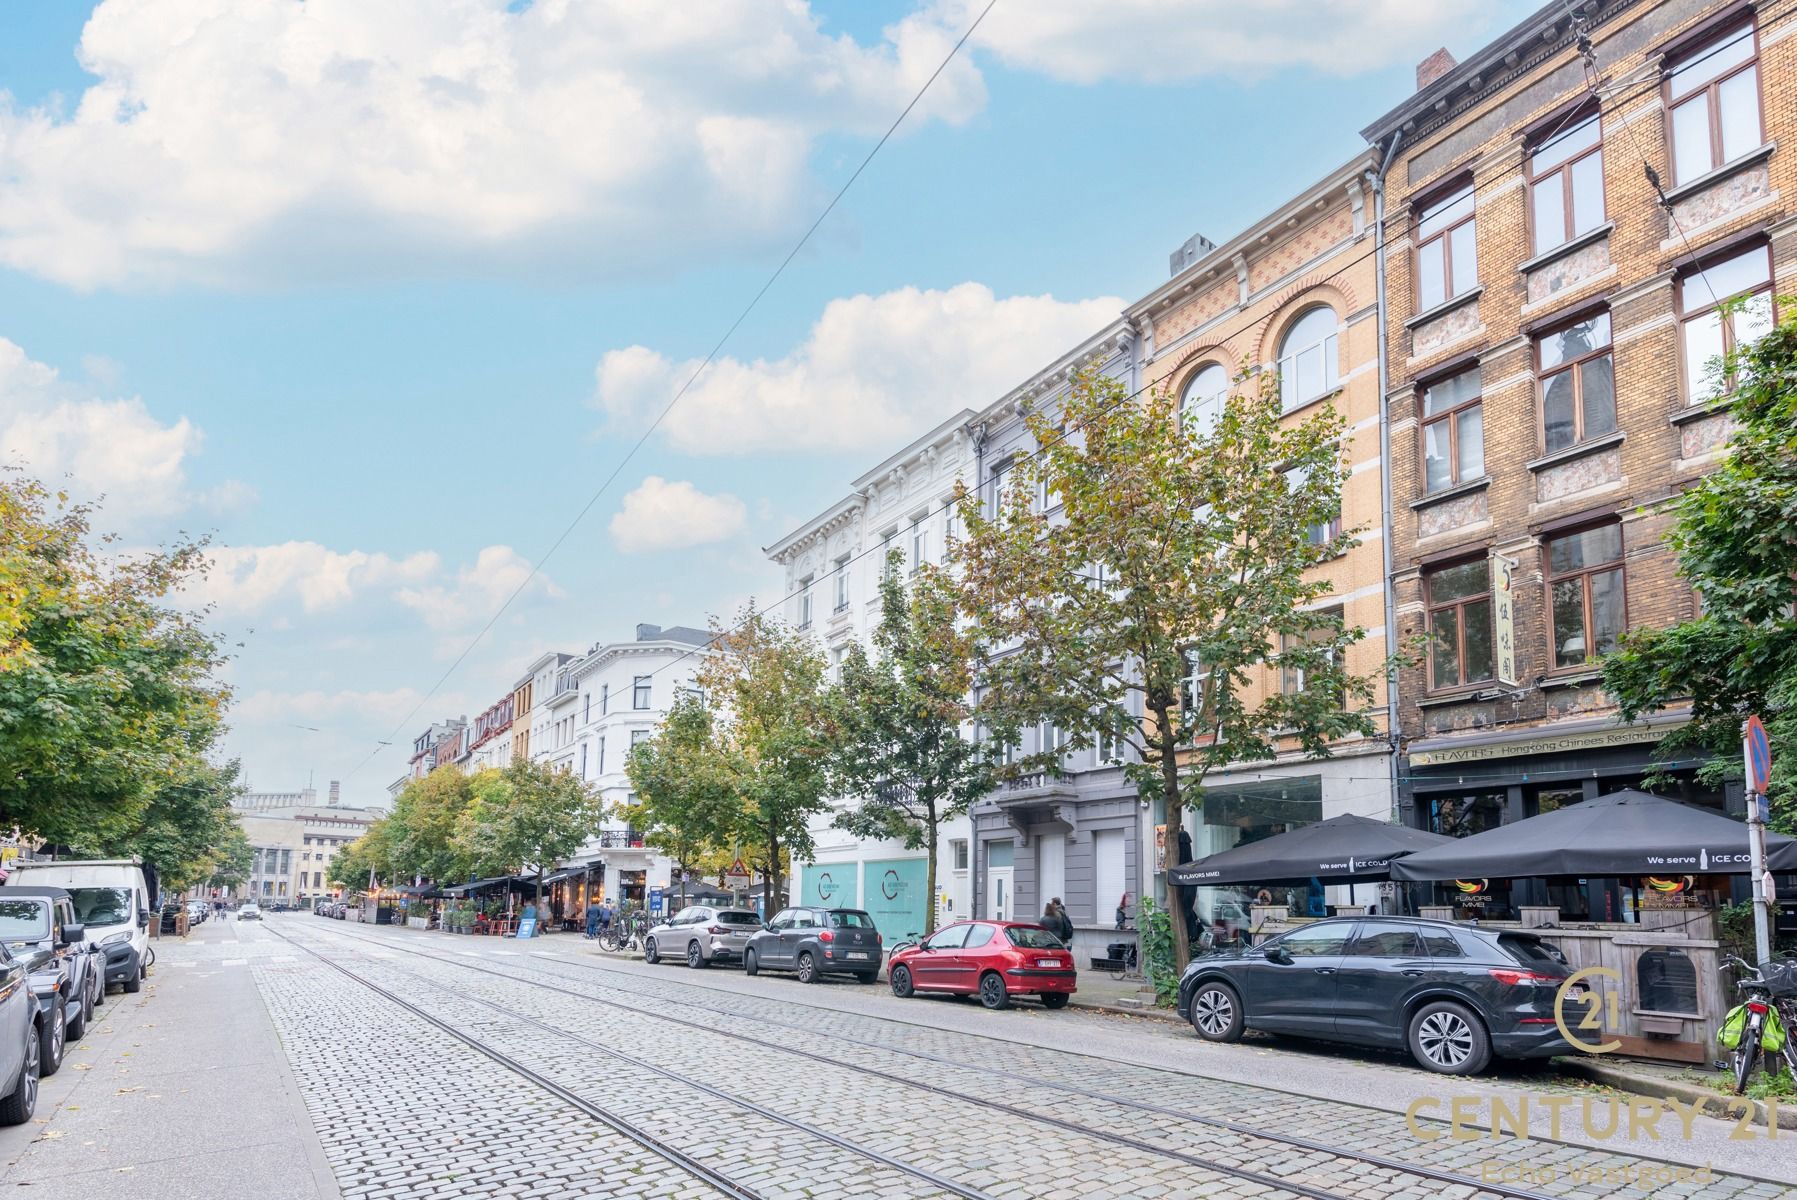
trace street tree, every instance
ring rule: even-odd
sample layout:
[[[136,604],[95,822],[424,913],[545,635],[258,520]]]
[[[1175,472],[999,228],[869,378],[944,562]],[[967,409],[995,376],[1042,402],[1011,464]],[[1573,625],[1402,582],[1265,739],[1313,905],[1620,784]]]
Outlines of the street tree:
[[[210,876],[206,880],[207,886],[227,893],[250,879],[253,863],[254,849],[240,825],[233,822],[217,849]]]
[[[998,650],[980,669],[979,715],[1002,729],[1047,722],[1063,741],[1046,752],[1016,759],[1012,771],[1057,770],[1065,752],[1093,746],[1121,764],[1145,801],[1161,800],[1168,832],[1178,831],[1188,802],[1200,802],[1206,775],[1233,762],[1272,759],[1282,742],[1321,758],[1340,737],[1374,734],[1371,679],[1346,670],[1347,649],[1365,635],[1320,604],[1331,588],[1313,569],[1352,547],[1354,536],[1340,530],[1344,422],[1329,402],[1299,420],[1284,417],[1275,376],[1235,390],[1212,429],[1182,418],[1172,393],[1160,389],[1139,400],[1114,379],[1082,373],[1058,412],[1026,415],[1039,452],[1018,462],[994,496],[961,489],[957,502],[965,533],[954,556],[973,636]],[[1183,968],[1191,949],[1183,905],[1170,906],[1177,966]],[[1291,686],[1263,686],[1268,675]]]
[[[1736,426],[1719,467],[1666,504],[1675,521],[1667,540],[1676,553],[1682,575],[1702,600],[1695,618],[1666,627],[1633,629],[1603,664],[1605,686],[1616,699],[1623,719],[1631,721],[1666,707],[1689,703],[1693,719],[1671,730],[1658,745],[1662,760],[1709,756],[1698,774],[1711,783],[1742,777],[1742,723],[1748,715],[1760,715],[1772,745],[1773,824],[1786,833],[1797,833],[1797,591],[1797,382],[1797,324],[1788,320],[1720,362],[1712,377],[1734,383],[1724,402]]]
[[[75,843],[74,850],[90,857],[137,857],[154,868],[160,886],[169,892],[182,892],[207,881],[242,835],[231,803],[241,791],[239,762],[233,760],[218,766],[201,760],[187,763],[180,776],[156,788],[148,803],[126,820],[110,823]]]
[[[741,822],[739,759],[720,737],[712,710],[696,694],[687,693],[676,698],[659,730],[630,750],[625,767],[636,800],[622,811],[630,826],[642,832],[646,841],[679,864],[683,873],[721,871],[728,865]]]
[[[393,852],[391,816],[375,820],[363,834],[341,848],[330,861],[327,870],[327,880],[335,887],[348,892],[363,892],[380,883],[398,877],[393,865]]]
[[[416,877],[444,884],[466,880],[473,868],[471,856],[457,836],[474,798],[473,778],[446,763],[421,778],[411,780],[402,788],[385,823],[386,862],[368,863],[382,879],[407,882]]]
[[[471,780],[472,801],[460,819],[456,840],[460,852],[478,873],[501,874],[534,867],[536,875],[536,901],[540,912],[544,877],[548,869],[573,853],[597,831],[605,810],[596,788],[572,773],[541,761],[520,759],[502,769],[478,772]]]
[[[807,822],[828,807],[823,743],[818,733],[824,665],[820,652],[805,635],[750,606],[728,630],[719,630],[713,640],[715,652],[707,656],[694,677],[716,712],[717,736],[735,780],[736,803],[732,818],[732,838],[754,850],[751,856],[761,865],[768,911],[779,905],[788,857],[808,858],[814,849]]]
[[[926,852],[925,937],[934,932],[938,869],[938,831],[944,822],[965,814],[973,802],[992,791],[1002,768],[994,749],[1014,736],[1014,727],[1003,726],[1004,714],[992,713],[997,736],[976,740],[963,734],[973,719],[971,700],[980,646],[968,625],[959,620],[958,590],[949,576],[929,565],[922,566],[907,589],[898,576],[903,554],[893,551],[881,580],[881,619],[874,635],[874,655],[854,643],[843,661],[839,682],[828,690],[823,707],[831,791],[856,803],[838,814],[834,824],[860,837],[893,839]]]

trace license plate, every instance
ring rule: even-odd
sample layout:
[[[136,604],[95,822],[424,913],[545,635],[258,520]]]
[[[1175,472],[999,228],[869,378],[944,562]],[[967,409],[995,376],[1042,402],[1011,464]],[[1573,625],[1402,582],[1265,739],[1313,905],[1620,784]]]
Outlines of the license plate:
[[[1588,995],[1586,987],[1582,984],[1575,984],[1566,990],[1569,998],[1583,1001]]]
[[[1038,968],[1053,968],[1060,965],[1057,960],[1051,959],[1039,959],[1035,961]]]
[[[852,959],[866,959],[870,956],[865,952],[849,951],[845,957]]]

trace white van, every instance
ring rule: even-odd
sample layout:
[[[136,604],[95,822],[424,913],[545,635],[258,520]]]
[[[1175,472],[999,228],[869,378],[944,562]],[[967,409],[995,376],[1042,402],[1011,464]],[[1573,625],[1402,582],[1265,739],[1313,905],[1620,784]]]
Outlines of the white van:
[[[15,862],[7,881],[11,885],[61,887],[71,894],[78,919],[85,925],[85,940],[98,946],[106,957],[104,984],[120,983],[126,992],[139,992],[149,961],[148,927],[152,918],[146,882],[141,865],[133,859],[108,860],[69,860],[52,862]]]

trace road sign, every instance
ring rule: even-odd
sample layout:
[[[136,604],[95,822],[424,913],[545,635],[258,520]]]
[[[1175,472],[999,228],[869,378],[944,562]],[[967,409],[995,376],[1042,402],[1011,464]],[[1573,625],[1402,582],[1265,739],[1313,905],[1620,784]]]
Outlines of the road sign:
[[[1771,762],[1769,739],[1763,724],[1757,716],[1750,716],[1746,722],[1744,736],[1747,777],[1747,787],[1749,791],[1764,794],[1769,790]]]
[[[724,874],[724,882],[726,886],[737,888],[745,887],[751,882],[751,874],[742,859],[738,856]]]
[[[648,891],[648,907],[651,912],[659,913],[663,911],[664,905],[664,893],[662,887],[650,887]]]

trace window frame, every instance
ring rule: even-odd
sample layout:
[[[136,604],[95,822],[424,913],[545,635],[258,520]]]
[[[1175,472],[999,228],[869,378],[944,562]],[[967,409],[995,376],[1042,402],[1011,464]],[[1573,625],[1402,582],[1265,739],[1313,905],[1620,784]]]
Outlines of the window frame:
[[[1584,109],[1580,120],[1567,122],[1542,138],[1539,144],[1526,144],[1524,148],[1524,168],[1528,201],[1525,206],[1531,255],[1538,256],[1550,253],[1592,230],[1576,231],[1572,169],[1577,163],[1594,154],[1601,158],[1605,145],[1600,108],[1594,104]],[[1545,246],[1538,243],[1540,232],[1536,222],[1535,190],[1556,174],[1560,175],[1562,227],[1560,240]],[[1553,166],[1537,173],[1534,162],[1535,156],[1555,142],[1567,138],[1573,130],[1592,122],[1598,123],[1598,137],[1592,145],[1556,161]],[[1608,220],[1607,182],[1601,162],[1598,171],[1600,214],[1593,230]]]
[[[1460,298],[1479,287],[1477,259],[1477,224],[1478,208],[1476,183],[1469,173],[1462,172],[1451,181],[1430,190],[1414,205],[1413,222],[1417,231],[1413,261],[1413,297],[1416,313],[1427,312]],[[1474,222],[1474,278],[1463,287],[1450,291],[1455,280],[1451,234],[1467,222]],[[1442,299],[1425,306],[1423,302],[1423,256],[1426,248],[1438,240],[1442,241]],[[1472,210],[1465,216],[1424,237],[1420,232],[1422,223],[1437,210],[1446,208],[1459,201],[1464,195],[1473,198]]]
[[[1418,470],[1424,496],[1435,495],[1485,476],[1483,425],[1483,373],[1481,363],[1475,362],[1449,374],[1436,376],[1419,384],[1416,396],[1419,429],[1418,448]],[[1460,415],[1474,408],[1481,409],[1480,474],[1469,479],[1460,477]],[[1472,373],[1479,374],[1479,386],[1472,398],[1435,414],[1428,414],[1427,407],[1429,390]],[[1428,468],[1428,427],[1448,421],[1448,439],[1449,481],[1438,487],[1430,487]]]
[[[1231,381],[1227,367],[1217,359],[1207,359],[1197,365],[1186,378],[1181,387],[1178,411],[1181,423],[1191,434],[1191,417],[1201,404],[1215,403],[1214,415],[1207,425],[1197,436],[1210,437],[1219,423],[1231,389]],[[1213,370],[1221,373],[1223,380],[1222,391],[1194,399],[1193,392],[1200,379]]]
[[[1496,679],[1495,610],[1490,571],[1490,556],[1470,557],[1430,565],[1423,573],[1423,596],[1426,633],[1433,639],[1436,632],[1436,612],[1452,609],[1456,612],[1456,637],[1455,654],[1459,667],[1460,678],[1456,683],[1442,684],[1436,678],[1434,653],[1424,653],[1427,688],[1430,692],[1470,689],[1492,684]],[[1467,624],[1464,608],[1467,604],[1482,602],[1487,606],[1486,619],[1490,629],[1493,652],[1487,675],[1477,680],[1468,678],[1465,644]],[[1447,571],[1483,562],[1486,569],[1485,592],[1437,602],[1434,596],[1434,578]]]
[[[1548,637],[1549,674],[1588,671],[1599,658],[1590,652],[1595,640],[1592,627],[1593,607],[1591,584],[1593,575],[1615,572],[1618,577],[1622,606],[1619,636],[1628,630],[1628,608],[1626,563],[1627,549],[1622,536],[1622,525],[1619,519],[1594,521],[1563,529],[1557,529],[1542,537],[1542,570]],[[1582,631],[1586,649],[1585,657],[1578,662],[1564,665],[1559,662],[1559,642],[1554,609],[1555,585],[1575,579],[1581,583]],[[1552,544],[1561,540],[1575,538],[1594,530],[1613,526],[1617,532],[1618,553],[1614,559],[1555,574],[1552,565]]]
[[[1756,73],[1755,101],[1760,140],[1745,153],[1766,145],[1767,138],[1765,111],[1765,76],[1759,70],[1761,55],[1758,23],[1751,13],[1738,22],[1730,22],[1668,55],[1661,72],[1661,93],[1668,171],[1675,188],[1701,178],[1737,160],[1723,158],[1721,111],[1719,87],[1735,76],[1752,68]],[[1696,102],[1701,95],[1706,109],[1710,156],[1709,165],[1688,179],[1681,177],[1678,168],[1675,110]],[[1743,33],[1750,42],[1751,52],[1745,60],[1708,79],[1703,85],[1674,101],[1672,94],[1673,77],[1683,65],[1695,62],[1738,35]]]
[[[1712,403],[1733,394],[1736,381],[1732,378],[1724,379],[1726,389],[1707,399],[1700,399],[1690,391],[1692,367],[1686,341],[1686,326],[1715,312],[1719,306],[1764,294],[1769,297],[1771,326],[1777,327],[1779,310],[1771,243],[1758,238],[1710,250],[1681,271],[1675,282],[1674,302],[1678,336],[1679,377],[1687,408]],[[1685,291],[1694,283],[1702,286],[1708,296],[1705,269],[1756,252],[1766,255],[1767,275],[1763,283],[1693,307],[1685,304]],[[1740,346],[1734,324],[1737,313],[1725,310],[1717,314],[1720,320],[1724,358]]]
[[[1304,693],[1307,684],[1304,669],[1298,666],[1289,666],[1282,663],[1279,668],[1279,689],[1282,694],[1291,695]],[[1322,631],[1312,630],[1305,635],[1281,634],[1279,641],[1281,655],[1290,650],[1313,644]],[[1318,606],[1314,611],[1321,613],[1334,613],[1338,629],[1346,629],[1345,603],[1338,601]],[[1346,696],[1338,691],[1338,707],[1345,708]],[[1331,651],[1325,656],[1332,661],[1335,659],[1335,652]]]
[[[833,570],[834,602],[833,613],[846,612],[850,606],[848,571],[851,559],[850,555],[842,555],[835,561]]]
[[[1617,405],[1614,351],[1614,323],[1610,309],[1606,306],[1587,310],[1530,333],[1532,358],[1537,404],[1537,428],[1539,449],[1542,454],[1555,454],[1576,449],[1598,438],[1610,436],[1621,429]],[[1591,434],[1585,428],[1585,402],[1582,366],[1601,357],[1609,357],[1611,364],[1611,405],[1614,427],[1600,434]],[[1607,336],[1601,345],[1576,358],[1564,359],[1549,372],[1543,372],[1542,344],[1575,326],[1601,317],[1605,321]],[[1546,406],[1549,379],[1571,372],[1573,388],[1572,407],[1574,439],[1564,447],[1549,447]]]
[[[650,711],[652,707],[652,675],[633,675],[632,700],[632,711]]]
[[[1326,300],[1318,300],[1295,311],[1283,327],[1275,346],[1275,370],[1278,376],[1282,414],[1289,414],[1339,391],[1342,385],[1339,342],[1343,327],[1341,314]],[[1313,394],[1297,395],[1297,360],[1305,351],[1319,349],[1323,365],[1322,389]],[[1297,347],[1289,345],[1299,325],[1317,311],[1326,311],[1333,319],[1333,325],[1329,333],[1319,340]],[[1285,391],[1289,381],[1293,393],[1289,399]],[[1288,374],[1286,366],[1289,361],[1294,369]]]

